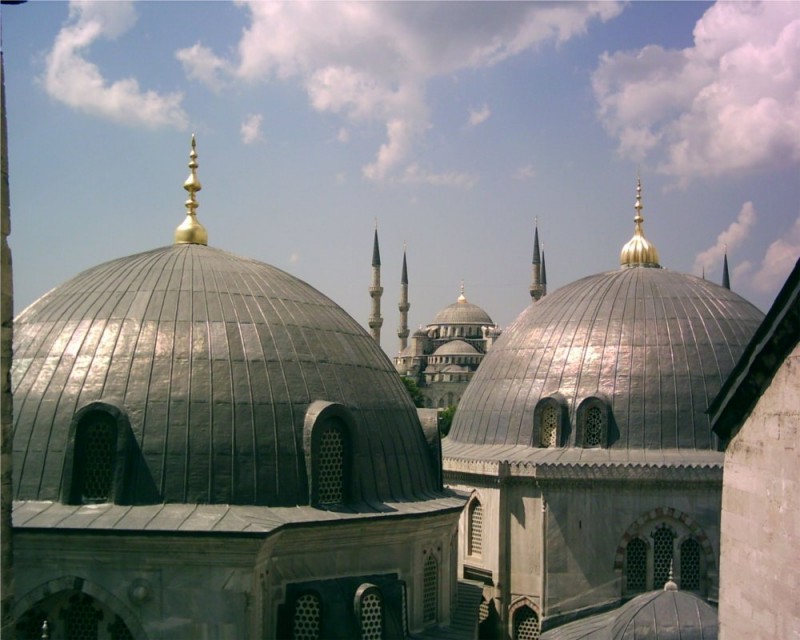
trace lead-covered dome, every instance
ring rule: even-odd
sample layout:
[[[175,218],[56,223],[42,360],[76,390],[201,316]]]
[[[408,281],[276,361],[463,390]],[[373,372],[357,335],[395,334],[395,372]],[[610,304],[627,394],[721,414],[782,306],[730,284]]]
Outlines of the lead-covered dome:
[[[488,313],[479,306],[469,302],[464,295],[463,291],[455,303],[450,304],[439,311],[434,318],[431,325],[477,325],[484,326],[489,325],[494,326],[494,323]]]
[[[409,499],[437,490],[436,471],[414,407],[396,372],[375,341],[340,307],[309,285],[274,267],[196,243],[170,246],[108,262],[88,270],[43,296],[15,319],[13,372],[15,420],[14,485],[17,499],[62,500],[70,468],[80,464],[72,447],[78,415],[87,407],[103,407],[130,426],[124,498],[127,503],[223,503],[245,505],[293,505],[309,503],[309,427],[317,413],[328,410],[351,423],[344,444],[351,450],[336,463],[338,442],[334,440],[322,465],[349,464],[353,500]],[[102,449],[104,442],[89,439],[84,447]]]
[[[502,334],[484,359],[459,404],[449,436],[451,441],[475,444],[514,444],[542,446],[533,429],[541,408],[548,402],[563,413],[563,432],[558,435],[559,446],[586,446],[581,431],[589,407],[598,410],[588,417],[587,430],[594,430],[590,446],[647,449],[690,448],[707,449],[713,446],[707,408],[764,316],[757,308],[730,290],[696,277],[657,268],[629,267],[580,279],[531,304]]]

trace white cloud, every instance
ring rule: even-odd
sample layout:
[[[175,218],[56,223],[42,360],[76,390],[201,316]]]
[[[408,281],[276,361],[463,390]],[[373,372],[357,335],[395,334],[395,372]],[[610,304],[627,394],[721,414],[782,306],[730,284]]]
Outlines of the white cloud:
[[[86,59],[85,55],[91,44],[101,38],[116,39],[134,25],[136,16],[131,2],[93,2],[73,0],[70,4],[69,16],[66,24],[61,28],[47,57],[42,83],[48,94],[57,100],[75,109],[124,124],[152,128],[168,126],[184,129],[187,124],[187,117],[182,107],[182,93],[160,94],[154,91],[142,91],[134,78],[128,78],[109,83],[102,75],[98,67]]]
[[[406,167],[401,179],[401,182],[408,184],[425,184],[435,186],[445,186],[469,189],[473,187],[477,181],[475,177],[467,173],[455,172],[443,172],[437,173],[429,172],[420,168],[415,162]]]
[[[491,115],[491,111],[488,105],[484,104],[480,109],[470,109],[468,124],[473,127],[478,125],[488,120]]]
[[[250,21],[241,38],[235,59],[226,61],[199,45],[177,53],[191,76],[217,87],[222,72],[232,79],[254,83],[274,79],[295,81],[303,86],[314,109],[339,115],[351,122],[383,122],[387,138],[372,161],[363,166],[363,175],[374,181],[397,180],[413,162],[413,150],[431,124],[424,91],[429,80],[470,68],[488,67],[545,43],[560,43],[585,32],[591,21],[611,19],[622,10],[622,4],[605,2],[553,4],[541,3],[442,3],[382,3],[236,2],[247,11]],[[439,184],[461,183],[457,180],[440,179]],[[410,175],[421,176],[417,168]]]
[[[638,51],[604,54],[593,76],[593,89],[599,104],[599,116],[607,130],[618,139],[620,153],[639,160],[654,153],[662,172],[685,182],[697,176],[719,175],[755,167],[800,161],[800,2],[716,3],[699,20],[694,29],[694,46],[680,50],[670,50],[657,46],[648,46]]]
[[[345,144],[349,141],[350,137],[349,132],[346,128],[343,127],[338,130],[337,136],[337,140],[341,143]]]
[[[717,268],[721,269],[725,252],[736,250],[750,234],[757,219],[757,215],[752,202],[746,202],[742,207],[735,221],[730,224],[728,228],[719,234],[714,245],[698,254],[693,267],[693,272],[697,274],[702,272],[713,273]]]
[[[263,140],[263,137],[261,129],[263,117],[261,114],[253,114],[246,116],[241,125],[240,130],[242,141],[245,144],[251,144]]]
[[[534,166],[532,164],[528,164],[518,168],[514,176],[516,180],[523,181],[531,180],[535,177],[536,173]]]
[[[800,256],[800,214],[790,229],[787,233],[770,244],[760,265],[752,277],[752,284],[759,292],[774,292],[783,284]]]

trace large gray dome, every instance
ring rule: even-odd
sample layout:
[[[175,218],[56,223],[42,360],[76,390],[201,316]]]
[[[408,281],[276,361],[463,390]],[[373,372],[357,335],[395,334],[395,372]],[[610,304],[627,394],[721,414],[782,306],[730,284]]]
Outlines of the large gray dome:
[[[488,325],[493,326],[494,324],[488,313],[479,306],[469,302],[462,294],[457,301],[445,307],[438,312],[430,325]]]
[[[468,444],[504,444],[537,445],[533,436],[534,413],[541,400],[551,399],[563,406],[568,425],[560,445],[576,445],[576,412],[586,399],[608,405],[608,447],[625,449],[714,448],[706,409],[762,320],[764,314],[737,294],[702,279],[658,268],[628,267],[581,279],[528,306],[488,352],[460,402],[448,439]]]
[[[13,375],[15,390],[14,485],[17,499],[56,500],[62,495],[71,423],[80,409],[99,402],[125,413],[138,456],[129,470],[130,502],[221,503],[270,506],[306,504],[309,499],[304,430],[309,405],[318,400],[345,406],[354,423],[352,465],[355,500],[409,499],[437,489],[436,470],[414,407],[390,362],[369,335],[335,303],[305,283],[273,267],[198,244],[179,244],[112,261],[90,269],[48,293],[20,314],[15,323]]]

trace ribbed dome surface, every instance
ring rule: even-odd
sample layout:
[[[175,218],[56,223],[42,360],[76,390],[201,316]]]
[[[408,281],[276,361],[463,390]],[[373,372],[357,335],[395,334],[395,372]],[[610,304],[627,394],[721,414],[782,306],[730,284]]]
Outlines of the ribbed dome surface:
[[[534,410],[539,400],[558,394],[565,399],[572,429],[564,441],[574,446],[576,409],[587,397],[604,397],[610,405],[608,445],[613,448],[663,449],[670,448],[711,448],[712,440],[707,408],[764,316],[762,312],[736,294],[702,279],[657,268],[630,267],[585,278],[560,289],[528,307],[503,333],[484,359],[459,404],[449,436],[454,441],[475,444],[532,444]]]
[[[335,303],[305,283],[273,267],[205,246],[188,244],[167,247],[109,262],[91,269],[53,290],[25,310],[16,320],[13,371],[15,390],[14,488],[18,499],[59,500],[72,415],[90,402],[103,401],[126,411],[140,457],[131,472],[132,502],[220,503],[276,506],[308,503],[308,488],[303,446],[304,417],[309,404],[317,399],[344,404],[355,420],[353,471],[358,500],[408,499],[437,489],[435,470],[413,404],[390,362],[369,335]]]
[[[450,355],[475,355],[479,353],[472,345],[462,340],[452,340],[445,343],[436,349],[433,355],[439,356]]]
[[[433,325],[452,324],[454,325],[465,324],[493,325],[494,323],[488,313],[478,306],[469,302],[465,299],[461,298],[456,302],[445,307],[438,312],[431,323]]]

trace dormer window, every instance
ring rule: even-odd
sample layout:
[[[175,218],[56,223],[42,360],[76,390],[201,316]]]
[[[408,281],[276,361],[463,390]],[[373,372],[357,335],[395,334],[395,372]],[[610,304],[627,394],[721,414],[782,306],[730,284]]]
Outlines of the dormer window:
[[[537,404],[534,414],[534,424],[532,442],[532,446],[544,448],[561,447],[564,440],[565,406],[564,399],[558,394],[550,397],[544,398]]]
[[[578,445],[588,448],[608,447],[608,439],[609,406],[603,399],[596,397],[590,397],[583,401],[579,407],[577,413]]]
[[[304,434],[310,489],[309,501],[312,505],[326,507],[346,503],[351,500],[351,477],[352,443],[351,432],[352,418],[345,406],[339,404],[317,401],[310,406],[306,416]]]

